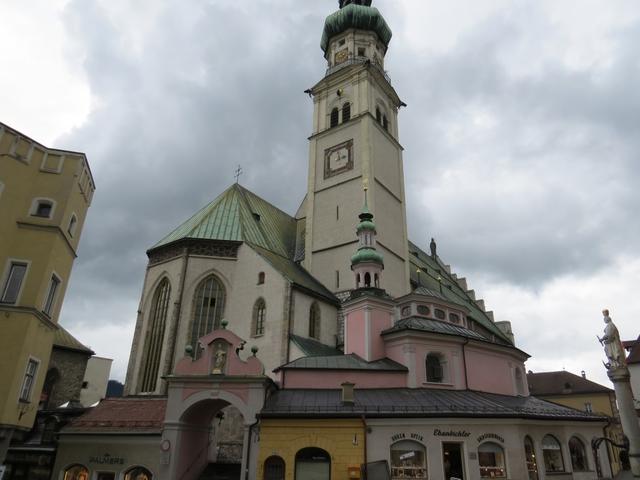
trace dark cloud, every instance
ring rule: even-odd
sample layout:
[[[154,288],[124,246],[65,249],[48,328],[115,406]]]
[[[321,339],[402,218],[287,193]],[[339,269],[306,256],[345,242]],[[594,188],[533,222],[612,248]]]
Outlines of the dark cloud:
[[[469,274],[534,290],[567,273],[586,274],[599,269],[617,255],[638,255],[637,182],[640,177],[638,121],[640,69],[636,56],[640,23],[609,34],[613,53],[609,63],[581,69],[566,65],[561,51],[557,56],[524,58],[532,50],[531,37],[550,38],[558,28],[538,4],[495,13],[460,34],[450,49],[430,50],[403,41],[407,12],[427,10],[421,2],[380,1],[376,3],[396,32],[386,64],[401,98],[410,105],[400,115],[400,136],[405,149],[405,170],[410,236],[424,247],[434,235],[446,260]],[[233,181],[233,172],[239,163],[245,170],[240,182],[292,215],[305,194],[312,101],[302,93],[324,75],[325,63],[318,45],[325,16],[337,6],[335,1],[312,2],[278,1],[234,2],[227,0],[193,2],[188,6],[176,0],[137,5],[119,10],[112,4],[72,0],[66,8],[65,21],[74,39],[73,62],[81,59],[96,105],[84,125],[55,143],[88,152],[98,189],[88,219],[64,311],[63,324],[132,324],[146,266],[145,250],[221,192]]]

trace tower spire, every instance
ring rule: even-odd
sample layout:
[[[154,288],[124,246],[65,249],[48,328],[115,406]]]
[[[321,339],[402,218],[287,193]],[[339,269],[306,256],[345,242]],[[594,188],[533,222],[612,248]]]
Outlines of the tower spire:
[[[364,193],[364,203],[359,217],[360,221],[356,230],[359,241],[359,246],[357,251],[351,258],[351,268],[355,275],[356,288],[380,288],[381,276],[384,266],[383,257],[376,249],[376,227],[373,220],[374,216],[370,211],[368,207],[367,192],[368,188],[366,180],[363,187]]]

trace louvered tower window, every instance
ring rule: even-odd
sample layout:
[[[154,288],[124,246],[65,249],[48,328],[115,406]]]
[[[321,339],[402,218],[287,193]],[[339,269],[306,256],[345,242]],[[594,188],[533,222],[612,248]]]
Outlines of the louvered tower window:
[[[190,345],[193,349],[195,359],[199,358],[201,352],[198,343],[198,339],[216,329],[219,329],[223,317],[226,293],[222,282],[216,277],[212,275],[203,280],[196,290],[194,301],[194,316],[191,330]]]
[[[349,102],[348,102],[343,105],[342,110],[342,122],[344,123],[350,120],[351,116],[351,106]]]
[[[336,106],[331,112],[330,121],[330,126],[331,128],[336,127],[339,123],[339,110]]]
[[[168,279],[164,278],[157,287],[153,298],[148,327],[146,334],[143,361],[143,372],[141,388],[141,392],[145,393],[154,392],[156,389],[160,362],[165,331],[171,288]]]

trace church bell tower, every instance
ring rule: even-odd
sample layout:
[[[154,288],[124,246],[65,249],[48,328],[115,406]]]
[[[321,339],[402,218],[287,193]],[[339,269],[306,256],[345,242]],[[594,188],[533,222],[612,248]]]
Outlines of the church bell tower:
[[[314,101],[313,133],[310,138],[308,187],[306,202],[305,267],[330,289],[336,292],[356,288],[349,266],[354,247],[358,240],[354,234],[352,220],[360,211],[363,185],[368,185],[368,205],[377,218],[378,248],[385,259],[385,288],[393,297],[409,293],[409,271],[402,147],[399,141],[397,115],[403,104],[384,69],[385,58],[392,33],[379,11],[366,0],[340,0],[340,9],[326,19],[321,44],[328,67],[325,76],[309,92]]]

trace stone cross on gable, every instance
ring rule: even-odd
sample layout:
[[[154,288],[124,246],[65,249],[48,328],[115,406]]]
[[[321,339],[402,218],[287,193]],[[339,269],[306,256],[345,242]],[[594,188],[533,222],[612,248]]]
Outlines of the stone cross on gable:
[[[243,171],[240,165],[238,165],[237,170],[236,168],[234,176],[237,184],[239,181],[239,177],[242,175]]]

